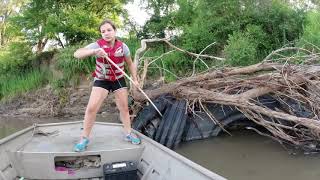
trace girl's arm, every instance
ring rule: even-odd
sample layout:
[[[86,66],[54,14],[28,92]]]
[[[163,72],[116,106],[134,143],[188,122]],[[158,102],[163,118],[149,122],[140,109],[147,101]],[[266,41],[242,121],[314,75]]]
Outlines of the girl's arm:
[[[94,49],[84,48],[80,48],[74,53],[74,57],[80,59],[87,58],[85,57],[91,56],[95,56],[93,55],[101,57],[106,55],[105,51],[101,48]]]
[[[137,67],[135,65],[132,61],[132,58],[130,56],[126,56],[125,59],[126,62],[128,66],[130,73],[132,77],[132,79],[136,84],[137,86],[138,84],[137,71]]]

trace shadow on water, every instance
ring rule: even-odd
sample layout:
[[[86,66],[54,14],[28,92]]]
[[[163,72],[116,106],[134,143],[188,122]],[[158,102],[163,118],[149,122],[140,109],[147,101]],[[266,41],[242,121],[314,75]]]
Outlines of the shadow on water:
[[[231,180],[315,180],[320,180],[320,155],[312,155],[307,156],[303,155],[291,155],[277,143],[265,137],[259,135],[251,131],[238,131],[232,133],[234,136],[224,135],[209,139],[194,141],[186,143],[182,143],[176,151],[184,156],[201,165]],[[22,118],[0,117],[0,139],[22,129],[23,129],[36,123],[52,123],[68,121],[78,121],[83,119],[81,118],[70,118],[66,119],[52,118]],[[120,122],[116,120],[111,121],[106,119],[116,119],[114,118],[102,118],[98,116],[96,121],[113,122]]]

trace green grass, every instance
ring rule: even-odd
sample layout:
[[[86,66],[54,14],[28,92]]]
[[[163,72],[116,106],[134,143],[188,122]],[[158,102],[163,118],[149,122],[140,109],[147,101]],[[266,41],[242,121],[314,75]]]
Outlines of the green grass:
[[[63,72],[63,78],[65,82],[70,81],[77,81],[80,74],[84,74],[88,75],[89,74],[94,70],[95,66],[95,59],[94,57],[90,57],[80,60],[73,57],[74,52],[79,48],[85,46],[82,44],[78,44],[80,45],[71,46],[67,48],[60,50],[57,54],[57,59],[56,64],[57,68]]]
[[[36,89],[46,84],[51,76],[47,74],[47,71],[33,70],[33,71],[25,73],[26,74],[10,75],[4,75],[0,76],[0,101],[6,101],[11,99],[12,98],[25,93],[31,90]]]

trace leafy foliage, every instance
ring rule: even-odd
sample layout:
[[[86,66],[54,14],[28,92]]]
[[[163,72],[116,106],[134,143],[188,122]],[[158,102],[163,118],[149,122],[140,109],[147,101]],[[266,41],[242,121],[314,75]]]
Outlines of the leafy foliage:
[[[225,51],[228,61],[228,63],[234,66],[242,66],[251,64],[255,63],[256,57],[257,56],[256,45],[253,40],[249,35],[245,33],[237,32],[230,36],[229,41],[228,39],[228,44],[225,49]]]
[[[300,46],[305,45],[306,47],[315,48],[311,46],[316,45],[319,49],[320,47],[320,13],[315,11],[316,12],[309,12],[307,16],[306,24],[305,25],[303,34],[299,43]],[[312,43],[313,45],[311,45]]]
[[[169,30],[173,28],[171,25],[172,19],[171,13],[172,11],[173,13],[175,0],[144,0],[147,4],[146,10],[147,9],[151,10],[152,8],[153,12],[150,18],[143,27],[141,31],[139,32],[138,37],[145,38],[154,38],[152,37],[164,38],[165,36],[165,30]]]
[[[28,40],[34,44],[38,44],[38,51],[42,51],[42,50],[48,39],[55,39],[61,42],[60,34],[62,33],[66,39],[67,43],[72,45],[80,41],[91,39],[98,36],[97,26],[104,18],[108,17],[116,21],[119,21],[119,15],[121,12],[122,6],[127,0],[100,1],[96,0],[83,1],[79,0],[64,1],[44,0],[32,0],[29,4],[22,9],[20,14],[12,19],[12,20],[25,34]]]
[[[283,46],[293,41],[297,40],[302,32],[302,26],[304,19],[304,12],[295,9],[287,3],[281,0],[265,1],[244,0],[246,1],[233,0],[220,2],[206,0],[197,2],[193,7],[188,2],[188,0],[181,0],[177,2],[181,7],[177,13],[182,15],[188,12],[192,12],[192,17],[188,18],[188,21],[183,20],[187,18],[180,16],[183,23],[177,23],[183,28],[183,33],[181,37],[183,47],[190,51],[199,52],[205,47],[213,42],[217,42],[217,45],[206,51],[215,54],[221,52],[230,41],[228,41],[230,35],[239,32],[248,33],[250,27],[259,27],[258,34],[251,32],[251,36],[259,35],[261,37],[256,37],[252,38],[263,43],[255,46],[258,54],[257,58],[264,56],[273,50]],[[270,36],[266,39],[266,35]],[[176,19],[178,22],[180,19]],[[250,31],[256,31],[253,29]]]
[[[228,43],[224,49],[229,65],[230,64],[234,66],[239,66],[250,65],[256,63],[266,55],[265,49],[266,50],[267,49],[270,42],[269,42],[267,34],[264,32],[260,26],[252,25],[248,25],[246,31],[242,32],[236,32],[228,38]]]
[[[32,66],[32,62],[34,59],[34,57],[31,51],[31,48],[29,44],[25,42],[12,42],[7,46],[3,48],[0,54],[0,68],[1,66],[0,73],[2,74],[6,74],[7,72],[14,73],[22,72],[28,70]]]
[[[79,48],[83,46],[82,44],[80,45],[71,46],[62,50],[58,53],[56,58],[57,60],[56,65],[58,69],[62,70],[63,74],[64,74],[64,78],[66,81],[70,80],[75,77],[77,77],[81,74],[88,74],[94,70],[95,66],[94,67],[95,62],[95,58],[94,57],[90,57],[82,60],[79,60],[73,57],[73,53]]]
[[[14,39],[14,35],[12,33],[13,29],[11,28],[13,25],[9,20],[10,18],[18,13],[18,12],[15,10],[20,8],[24,5],[25,5],[27,0],[3,0],[5,1],[1,1],[0,8],[0,46],[4,46],[5,45],[13,39]]]
[[[150,13],[151,17],[141,29],[133,27],[129,39],[123,39],[130,48],[132,57],[139,47],[141,38],[162,38],[171,35],[171,42],[185,50],[197,53],[210,54],[226,58],[229,65],[236,66],[250,65],[259,61],[272,51],[281,47],[298,45],[308,48],[315,48],[310,43],[320,46],[319,36],[320,18],[318,11],[311,12],[306,1],[270,0],[235,0],[223,1],[201,0],[142,0],[146,5],[145,9]],[[39,66],[44,63],[45,59],[51,59],[54,53],[56,65],[63,73],[63,77],[51,81],[54,87],[63,88],[72,81],[77,81],[80,74],[88,75],[94,68],[94,57],[84,60],[76,60],[72,55],[77,48],[83,47],[83,42],[90,42],[100,37],[97,27],[104,18],[110,18],[118,25],[122,26],[121,22],[129,22],[128,26],[136,26],[127,19],[128,14],[123,8],[124,4],[133,0],[110,0],[106,1],[94,0],[64,0],[60,1],[50,0],[13,0],[5,1],[0,6],[0,16],[5,18],[0,21],[0,73],[4,74],[0,78],[9,77],[21,78],[13,75],[30,74],[34,71],[41,73]],[[175,52],[167,54],[150,66],[148,77],[164,76],[166,81],[174,81],[178,76],[190,75],[193,69],[195,59],[182,53]],[[161,44],[159,45],[148,45],[149,49],[145,56],[153,59],[170,50],[168,46]],[[66,45],[61,51],[44,54],[39,54],[50,40],[57,40],[61,46]],[[203,62],[209,65],[220,65],[219,63],[208,59],[202,59],[201,63],[195,63],[196,71],[202,71],[207,69]],[[38,52],[35,56],[31,51],[35,45]],[[319,0],[311,0],[314,4],[319,6]],[[205,48],[213,42],[217,42],[209,48]],[[2,88],[12,86],[1,84]],[[28,80],[36,84],[37,80]],[[66,44],[61,43],[66,39]]]

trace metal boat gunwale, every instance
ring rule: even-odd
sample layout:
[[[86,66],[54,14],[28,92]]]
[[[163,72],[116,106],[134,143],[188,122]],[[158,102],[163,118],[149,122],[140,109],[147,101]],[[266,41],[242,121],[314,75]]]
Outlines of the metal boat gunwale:
[[[15,138],[28,132],[31,130],[33,130],[35,127],[35,125],[31,125],[33,126],[30,126],[26,128],[16,132],[4,138],[0,139],[0,145],[1,145],[10,141],[11,140],[13,140]]]

